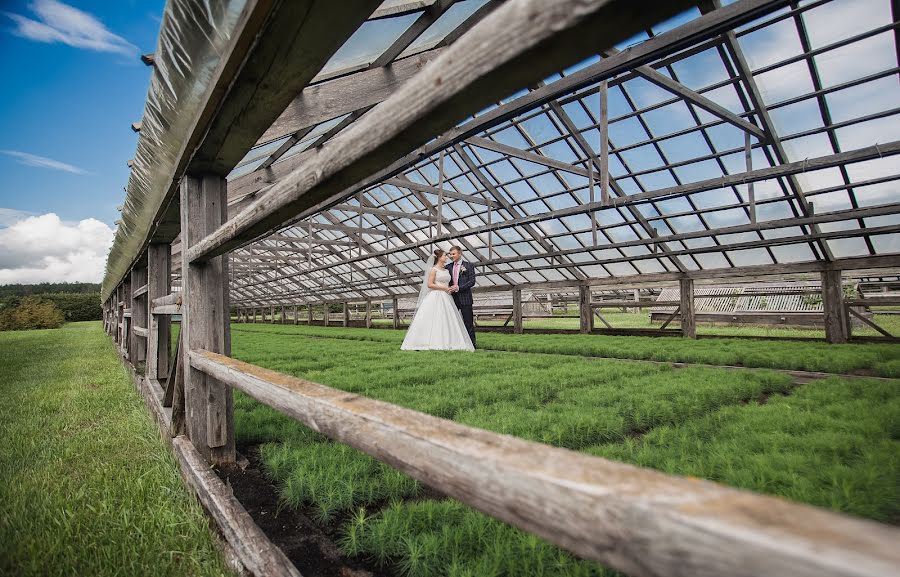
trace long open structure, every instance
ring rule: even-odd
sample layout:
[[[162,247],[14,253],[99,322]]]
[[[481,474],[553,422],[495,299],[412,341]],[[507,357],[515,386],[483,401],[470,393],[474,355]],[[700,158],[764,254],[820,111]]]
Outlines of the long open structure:
[[[399,300],[417,293],[429,250],[459,243],[479,269],[477,292],[511,292],[513,331],[522,332],[522,290],[568,290],[578,295],[582,332],[592,332],[596,307],[632,304],[591,296],[614,288],[677,285],[675,309],[683,336],[694,337],[694,284],[725,280],[814,281],[820,288],[826,339],[837,344],[851,338],[853,307],[868,303],[898,305],[897,299],[845,294],[845,281],[895,279],[900,271],[900,82],[900,4],[777,0],[630,2],[622,0],[409,0],[168,2],[152,67],[152,80],[122,214],[102,288],[106,327],[134,367],[144,366],[149,389],[169,411],[173,433],[183,432],[207,462],[229,463],[235,456],[231,387],[235,387],[338,440],[355,446],[456,498],[582,555],[635,575],[675,575],[670,559],[679,558],[678,575],[889,575],[898,567],[895,530],[798,505],[787,516],[768,516],[773,500],[705,483],[682,487],[680,479],[530,443],[501,452],[501,437],[429,417],[409,412],[230,360],[230,316],[246,319],[250,311],[303,307],[312,321],[313,307],[340,303],[365,303],[368,325],[372,303],[392,303],[395,327]],[[178,355],[169,359],[171,314],[183,315]],[[408,456],[429,453],[460,466],[459,472]],[[518,489],[491,493],[492,480],[501,477]]]

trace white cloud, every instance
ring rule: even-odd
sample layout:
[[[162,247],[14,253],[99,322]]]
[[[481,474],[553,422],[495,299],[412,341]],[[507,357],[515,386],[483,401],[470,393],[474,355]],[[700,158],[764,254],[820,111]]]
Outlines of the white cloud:
[[[19,14],[6,13],[17,25],[14,34],[39,42],[50,43],[60,42],[74,47],[97,51],[118,53],[130,56],[138,52],[137,47],[107,29],[104,24],[92,15],[56,0],[36,0],[28,6],[36,14],[37,20]]]
[[[88,172],[76,166],[49,158],[29,153],[19,151],[4,149],[0,149],[0,153],[16,158],[20,164],[40,168],[46,168],[68,172],[75,174],[88,174]]]
[[[101,282],[108,250],[112,243],[114,232],[108,225],[93,218],[82,220],[76,223],[62,221],[54,212],[42,215],[25,217],[5,228],[0,228],[0,245],[4,248],[0,253],[0,284],[52,282]],[[0,215],[13,213],[10,209],[0,209]]]
[[[10,226],[19,221],[32,216],[36,216],[37,214],[29,211],[25,211],[14,209],[0,208],[0,229]]]

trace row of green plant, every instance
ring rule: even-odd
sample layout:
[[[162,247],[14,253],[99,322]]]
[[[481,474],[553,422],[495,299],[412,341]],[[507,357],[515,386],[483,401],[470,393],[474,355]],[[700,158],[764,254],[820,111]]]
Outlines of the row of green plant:
[[[812,396],[794,406],[793,386],[788,376],[768,371],[731,371],[707,368],[675,369],[667,366],[536,354],[400,352],[392,332],[298,327],[334,336],[344,334],[357,342],[320,335],[286,337],[283,327],[233,327],[233,356],[251,363],[490,430],[655,467],[674,473],[704,476],[749,489],[781,495],[877,519],[893,519],[895,495],[884,487],[897,476],[897,381],[828,380],[826,392],[847,389],[849,397],[814,393],[821,383],[806,385],[797,392]],[[488,518],[452,500],[429,500],[417,483],[356,450],[331,441],[241,394],[234,402],[238,440],[262,444],[262,460],[289,505],[313,507],[321,521],[342,520],[340,545],[345,553],[388,567],[402,575],[613,575],[595,563],[583,562],[536,538]],[[657,431],[671,431],[685,440],[666,460],[666,441]],[[707,451],[713,451],[707,470],[689,465]],[[744,457],[745,445],[758,446],[795,436]],[[861,459],[846,458],[864,445],[868,453]],[[658,447],[660,463],[647,458],[651,447]],[[359,332],[367,336],[382,335],[384,340],[360,341]],[[844,411],[837,406],[850,398],[857,401]],[[722,426],[732,421],[736,423],[727,435]],[[783,401],[789,409],[773,412]]]
[[[650,337],[595,335],[552,335],[528,334],[522,335],[482,333],[478,335],[478,347],[484,351],[500,351],[524,353],[539,353],[667,362],[675,362],[792,370],[818,371],[839,374],[861,373],[871,376],[900,377],[900,345],[883,343],[860,343],[836,345],[812,341],[772,341],[720,338],[689,340],[678,337]],[[405,334],[401,331],[292,325],[235,324],[231,327],[235,334],[255,332],[259,334],[310,336],[391,343],[399,347]]]
[[[0,557],[0,575],[32,576],[79,575],[103,576],[142,575],[230,575],[202,509],[182,483],[178,469],[98,322],[68,324],[58,330],[13,331],[0,334]]]
[[[34,296],[28,296],[20,299],[16,298],[17,303],[0,309],[0,331],[11,331],[60,328],[65,321],[65,316],[61,309],[53,302]]]

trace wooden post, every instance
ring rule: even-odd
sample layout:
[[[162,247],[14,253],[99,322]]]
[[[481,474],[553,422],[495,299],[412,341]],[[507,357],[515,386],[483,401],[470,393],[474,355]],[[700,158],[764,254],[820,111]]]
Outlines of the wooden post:
[[[826,270],[821,273],[822,295],[826,341],[830,343],[847,343],[849,335],[847,313],[843,303],[842,280],[841,270]]]
[[[132,334],[131,328],[133,325],[133,319],[131,315],[132,300],[132,290],[129,276],[123,284],[123,329],[122,338],[123,356],[130,361],[132,357],[132,352],[134,349],[131,336]],[[125,310],[129,311],[126,316]]]
[[[694,312],[694,304],[693,279],[680,279],[680,305],[681,327],[682,337],[696,339],[696,328]]]
[[[633,289],[633,300],[637,302],[639,302],[640,298],[640,290],[638,289]],[[641,310],[639,306],[632,309],[633,314],[634,313],[640,313]]]
[[[150,313],[149,318],[149,327],[146,376],[150,379],[157,379],[168,374],[171,333],[171,315],[154,315]],[[150,308],[154,299],[168,295],[171,289],[171,245],[167,243],[163,244],[153,243],[148,246],[148,284],[147,301]]]
[[[282,325],[286,324],[286,310],[285,305],[281,305],[281,323]]]
[[[307,303],[307,322],[308,326],[312,326],[313,322],[313,308],[311,303]]]
[[[515,334],[523,334],[522,293],[522,289],[516,287],[513,291],[513,300],[512,304],[513,310],[513,326]]]
[[[293,309],[293,325],[297,325],[299,321],[298,322],[299,306],[294,304]]]
[[[270,320],[271,324],[275,324],[275,308],[273,304],[271,307],[270,305]]]
[[[323,311],[324,309],[323,318],[323,325],[327,327],[328,326],[329,316],[329,310],[328,306],[330,306],[326,303],[323,303]]]
[[[580,322],[580,332],[584,334],[590,333],[593,328],[593,316],[590,306],[591,292],[589,286],[579,286],[579,300]]]
[[[399,309],[399,302],[397,297],[393,297],[392,301],[393,329],[399,329],[400,324]]]
[[[372,305],[371,300],[366,300],[365,327],[370,329],[372,326],[372,318],[371,311]]]
[[[190,263],[187,258],[190,247],[212,232],[227,220],[226,180],[216,176],[197,177],[185,175],[181,182],[182,287],[183,296],[182,323],[184,354],[201,349],[230,356],[228,265],[226,256],[215,257],[206,262]],[[212,464],[232,463],[235,459],[235,446],[232,390],[220,381],[192,367],[184,358],[186,425],[189,438],[202,456]]]
[[[350,316],[349,305],[346,301],[343,304],[343,311],[342,326],[346,328],[349,326],[349,318]]]

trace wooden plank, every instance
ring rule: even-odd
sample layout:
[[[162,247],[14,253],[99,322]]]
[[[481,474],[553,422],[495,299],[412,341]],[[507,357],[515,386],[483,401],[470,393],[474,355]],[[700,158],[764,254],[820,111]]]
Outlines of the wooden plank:
[[[686,338],[696,339],[696,329],[694,299],[694,281],[691,279],[681,279],[679,289],[680,303],[679,307],[680,315],[682,336]]]
[[[132,364],[137,367],[139,363],[145,362],[147,350],[146,332],[148,311],[148,304],[146,298],[138,298],[133,287],[145,287],[147,283],[147,266],[137,266],[132,269],[130,277],[131,281],[129,286],[130,290],[131,324],[129,353]]]
[[[664,330],[671,322],[673,320],[679,315],[680,311],[680,304],[679,307],[676,307],[675,310],[670,313],[666,318],[658,330]]]
[[[589,333],[593,327],[591,307],[590,305],[591,293],[590,287],[584,286],[579,286],[579,305],[580,331],[583,335]]]
[[[172,440],[173,450],[178,460],[183,478],[196,494],[200,502],[215,521],[227,542],[232,547],[241,563],[253,576],[280,576],[301,577],[300,573],[279,548],[272,544],[246,511],[234,495],[232,490],[224,484],[210,468],[202,455],[186,437],[178,436]]]
[[[132,293],[132,297],[134,298],[142,296],[146,294],[148,290],[148,286],[149,285],[145,284],[135,289]]]
[[[184,350],[203,349],[229,353],[228,326],[229,322],[228,263],[226,257],[218,257],[203,264],[190,264],[182,250],[182,291],[183,296],[182,329],[185,333]],[[234,462],[235,448],[232,392],[228,387],[200,372],[188,369],[184,376],[188,436],[201,455],[212,464]],[[197,177],[185,176],[181,184],[182,242],[188,248],[227,220],[227,210],[224,178],[216,176]]]
[[[184,404],[184,371],[183,338],[182,340],[183,331],[179,331],[175,349],[175,358],[171,364],[167,373],[166,388],[163,396],[162,405],[165,407],[172,407],[175,399],[180,397],[180,402],[183,410]],[[180,429],[172,436],[185,433],[184,429]],[[184,425],[183,420],[179,425]]]
[[[830,343],[846,343],[849,336],[847,314],[843,301],[842,282],[842,270],[828,270],[821,273],[822,298],[826,341]]]
[[[168,373],[169,359],[169,350],[171,342],[171,319],[166,315],[161,315],[156,311],[155,300],[169,295],[171,288],[171,245],[167,243],[163,244],[151,243],[148,247],[148,298],[151,313],[148,319],[150,334],[148,342],[147,363],[146,375],[148,379],[156,379]]]
[[[513,320],[513,330],[515,334],[523,334],[523,322],[522,299],[522,290],[517,288],[513,290],[512,314]]]
[[[624,0],[590,1],[563,0],[550,4],[527,0],[510,0],[484,19],[421,72],[413,77],[391,96],[312,155],[309,164],[293,172],[223,226],[190,249],[188,262],[207,260],[244,244],[304,210],[359,182],[463,119],[518,88],[543,79],[546,75],[575,62],[687,7],[691,3],[680,0],[640,7]]]
[[[775,498],[736,490],[698,479],[686,479],[478,429],[274,372],[207,351],[192,351],[190,364],[329,437],[350,445],[483,512],[535,534],[582,556],[635,576],[691,575],[698,577],[789,575],[798,577],[851,576],[893,576],[900,561],[899,529]]]
[[[504,207],[499,203],[476,195],[472,195],[458,192],[444,188],[440,188],[415,182],[403,176],[394,178],[390,178],[383,181],[383,184],[424,192],[440,197],[450,198],[464,201],[471,204],[487,206],[497,209]]]
[[[182,292],[175,292],[168,294],[152,299],[151,301],[154,306],[175,305],[181,306],[182,302]]]
[[[181,305],[171,304],[173,305],[166,305],[154,306],[152,309],[152,315],[170,315],[181,314],[182,310]]]

